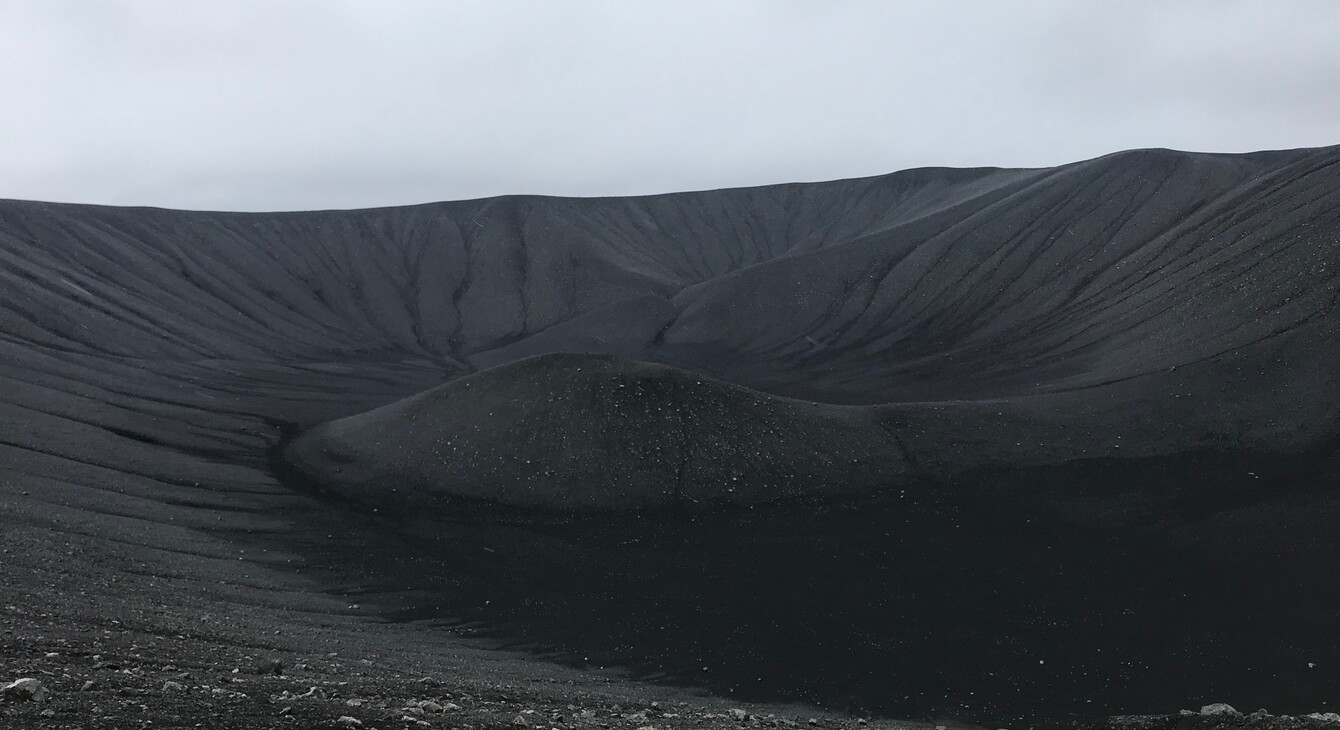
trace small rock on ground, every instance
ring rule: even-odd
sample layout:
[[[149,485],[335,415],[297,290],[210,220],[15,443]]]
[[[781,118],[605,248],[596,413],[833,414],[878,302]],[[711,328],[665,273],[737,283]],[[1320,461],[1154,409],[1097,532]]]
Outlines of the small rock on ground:
[[[45,700],[46,692],[42,683],[38,680],[31,678],[21,678],[0,688],[0,700],[15,701],[28,701],[41,702]]]

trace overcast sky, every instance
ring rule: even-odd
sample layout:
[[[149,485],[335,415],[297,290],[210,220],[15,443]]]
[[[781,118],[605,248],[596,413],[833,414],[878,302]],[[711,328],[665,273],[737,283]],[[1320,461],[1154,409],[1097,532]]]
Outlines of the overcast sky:
[[[579,195],[632,194],[873,175],[916,166],[1046,166],[1136,147],[1234,151],[1340,144],[1340,1],[1151,0],[1147,2],[790,0],[447,2],[231,0],[5,0],[0,12],[0,197],[196,208],[258,210],[377,206],[512,193]]]

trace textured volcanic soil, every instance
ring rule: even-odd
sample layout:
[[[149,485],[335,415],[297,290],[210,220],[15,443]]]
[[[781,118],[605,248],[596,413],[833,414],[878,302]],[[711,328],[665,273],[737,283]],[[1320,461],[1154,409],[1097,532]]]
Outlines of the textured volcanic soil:
[[[352,716],[368,728],[518,728],[518,715],[532,727],[588,728],[820,728],[856,730],[858,719],[802,706],[745,705],[656,685],[633,683],[620,672],[571,670],[484,646],[463,626],[449,632],[372,620],[353,597],[324,594],[242,560],[210,570],[185,566],[181,555],[159,554],[62,530],[5,521],[0,536],[0,676],[38,678],[47,693],[42,702],[0,700],[0,728],[19,730],[85,728],[345,728],[338,718]],[[930,727],[926,725],[871,720],[872,727]]]
[[[668,367],[585,355],[543,355],[459,379],[411,398],[310,429],[283,451],[284,461],[308,481],[338,488],[342,496],[404,513],[452,498],[528,508],[571,512],[598,509],[691,509],[699,511],[727,505],[755,505],[821,496],[827,499],[864,494],[909,481],[910,466],[895,437],[882,429],[871,409],[835,406],[775,397]]]
[[[1139,150],[1045,170],[921,169],[861,180],[617,199],[500,198],[377,210],[242,214],[0,201],[0,604],[5,627],[0,679],[47,677],[50,705],[0,705],[0,721],[23,727],[315,725],[346,714],[378,727],[401,726],[407,701],[456,699],[462,716],[411,718],[445,727],[508,725],[525,709],[554,714],[535,727],[720,725],[855,722],[811,710],[748,710],[740,720],[720,701],[803,702],[850,714],[1026,727],[1224,702],[1294,714],[1329,709],[1340,672],[1340,585],[1334,579],[1340,509],[1340,147],[1234,156]],[[1214,727],[1268,720],[1168,717],[1120,722]],[[285,662],[283,678],[247,672],[270,657]],[[320,685],[326,699],[275,700]],[[78,692],[86,676],[104,689]]]

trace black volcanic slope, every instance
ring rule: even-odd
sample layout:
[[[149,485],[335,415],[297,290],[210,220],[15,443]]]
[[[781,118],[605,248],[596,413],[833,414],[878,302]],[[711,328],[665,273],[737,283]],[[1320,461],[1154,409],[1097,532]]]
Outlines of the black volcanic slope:
[[[567,510],[758,504],[807,496],[837,497],[878,491],[909,479],[909,464],[869,409],[825,405],[780,398],[690,375],[674,368],[586,356],[552,355],[533,358],[461,379],[390,405],[313,428],[287,448],[287,458],[313,482],[341,487],[345,495],[384,505],[422,507],[444,497],[468,498],[525,507]]]
[[[1335,520],[1340,514],[1340,147],[1236,156],[1139,150],[1046,170],[920,169],[871,179],[619,199],[502,198],[373,210],[244,215],[0,201],[0,488],[7,523],[44,525],[150,555],[237,600],[236,558],[271,575],[360,584],[389,615],[480,620],[501,636],[748,696],[799,699],[884,712],[993,719],[1152,708],[1143,703],[1193,704],[1205,696],[1316,707],[1340,666]]]

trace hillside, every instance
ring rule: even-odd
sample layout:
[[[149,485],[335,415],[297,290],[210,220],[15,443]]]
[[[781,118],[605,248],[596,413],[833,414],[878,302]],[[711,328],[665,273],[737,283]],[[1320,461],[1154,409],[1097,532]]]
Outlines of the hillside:
[[[589,656],[720,692],[909,714],[995,719],[1158,710],[1139,703],[1201,699],[1318,710],[1340,650],[1329,625],[1340,605],[1330,574],[1340,502],[1340,147],[1233,155],[1137,150],[1048,169],[918,169],[867,179],[625,198],[573,199],[521,196],[371,210],[249,214],[0,201],[0,519],[30,557],[78,540],[104,575],[155,575],[207,606],[310,607],[346,589],[379,616],[470,620],[563,660]],[[146,610],[142,595],[105,586],[87,600],[133,614]],[[6,560],[13,586],[27,585],[22,561]],[[442,641],[408,623],[403,641]]]

